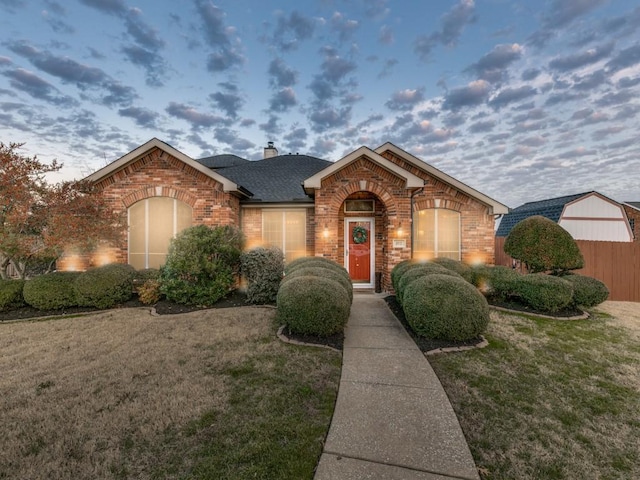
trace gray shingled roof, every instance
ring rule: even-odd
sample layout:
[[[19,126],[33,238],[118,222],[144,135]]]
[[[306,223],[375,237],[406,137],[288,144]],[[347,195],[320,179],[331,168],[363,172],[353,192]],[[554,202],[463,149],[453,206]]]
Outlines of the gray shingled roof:
[[[633,207],[640,210],[640,202],[630,201],[625,201],[624,203]]]
[[[302,185],[303,181],[331,165],[331,162],[306,155],[289,155],[276,156],[262,160],[235,162],[234,166],[214,167],[219,174],[240,185],[253,193],[253,197],[242,203],[260,202],[258,203],[291,202],[313,203],[311,199],[306,195]],[[206,165],[203,160],[213,165],[221,165],[225,162],[216,160],[218,156],[205,159],[199,161]],[[236,157],[231,154],[224,157]]]
[[[250,162],[248,160],[240,157],[236,155],[230,154],[221,154],[196,160],[205,166],[216,170],[239,165]]]
[[[541,215],[552,220],[557,223],[566,204],[594,192],[583,193],[526,203],[512,210],[501,219],[500,224],[496,232],[496,237],[506,237],[514,226],[523,219],[536,215]]]

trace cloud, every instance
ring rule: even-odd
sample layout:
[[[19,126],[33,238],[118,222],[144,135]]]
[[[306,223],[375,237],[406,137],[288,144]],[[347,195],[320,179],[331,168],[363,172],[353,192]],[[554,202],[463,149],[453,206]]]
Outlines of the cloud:
[[[212,72],[222,72],[241,65],[246,61],[238,45],[234,45],[234,36],[235,28],[226,26],[225,21],[226,15],[224,11],[212,3],[204,0],[195,0],[196,8],[202,21],[204,36],[207,45],[213,50],[208,56],[207,65],[208,70]]]
[[[269,106],[272,111],[283,112],[287,111],[298,103],[295,92],[291,87],[284,87],[278,91],[273,94],[270,100]]]
[[[284,52],[296,50],[304,40],[312,39],[315,28],[315,21],[311,18],[295,10],[288,15],[280,14],[277,21],[271,41],[274,46]]]
[[[62,94],[52,85],[33,73],[20,68],[19,69],[11,70],[2,73],[10,79],[11,86],[25,92],[34,98],[38,99],[59,107],[68,108],[79,104],[72,98]]]
[[[608,92],[595,102],[597,106],[603,106],[623,105],[627,104],[637,98],[637,93],[630,90],[621,90],[614,92]]]
[[[126,4],[121,0],[80,0],[80,2],[87,6],[91,7],[105,13],[118,16],[126,13],[127,9]]]
[[[324,137],[317,137],[313,145],[310,150],[310,155],[322,158],[326,158],[329,154],[335,150],[337,146],[337,144],[333,139]]]
[[[244,99],[238,93],[237,87],[233,85],[222,83],[217,84],[223,88],[224,92],[220,91],[210,94],[209,98],[218,109],[224,111],[230,119],[237,119],[239,110],[244,106]]]
[[[117,110],[119,114],[124,117],[132,118],[138,126],[146,128],[155,129],[157,128],[156,121],[160,115],[148,109],[137,107],[129,107],[123,109]]]
[[[593,149],[588,149],[582,146],[564,152],[558,155],[559,158],[564,159],[571,159],[578,158],[586,156],[597,155],[597,151]]]
[[[219,127],[214,130],[214,138],[220,142],[229,145],[233,151],[242,154],[242,152],[255,148],[255,143],[240,137],[237,132],[225,127]]]
[[[574,83],[573,88],[579,90],[592,90],[608,81],[608,77],[603,69],[592,73],[581,77],[573,77]]]
[[[446,94],[442,107],[445,110],[456,110],[465,107],[477,106],[483,103],[487,98],[491,88],[489,83],[485,80],[478,80],[469,83],[466,87],[455,88],[451,90]]]
[[[23,8],[26,7],[27,4],[25,0],[0,0],[0,7],[4,8],[11,13],[14,13]]]
[[[498,82],[505,77],[507,67],[514,62],[521,58],[524,50],[523,47],[516,43],[512,44],[504,44],[496,45],[491,52],[487,53],[476,62],[465,70],[474,73],[480,78],[492,82]]]
[[[384,78],[388,76],[392,73],[393,69],[399,62],[396,58],[391,58],[386,60],[383,66],[383,68],[377,76],[378,79]]]
[[[226,123],[223,118],[214,115],[198,112],[194,107],[184,104],[175,102],[171,102],[165,110],[170,116],[187,121],[191,126],[195,130],[217,126]]]
[[[607,2],[607,0],[553,0],[551,7],[547,13],[543,15],[541,29],[530,36],[528,40],[531,44],[540,48],[545,46],[555,35],[558,29],[571,25],[575,20]]]
[[[577,93],[569,91],[557,93],[548,96],[545,102],[545,106],[551,106],[559,104],[573,101],[582,100],[588,97],[588,95],[581,93]]]
[[[165,63],[163,58],[158,54],[136,45],[130,45],[122,48],[122,51],[130,62],[135,65],[140,66],[146,70],[146,84],[151,87],[159,87],[164,85],[161,78]]]
[[[618,52],[618,54],[607,63],[606,66],[610,71],[615,72],[635,65],[640,63],[640,43],[638,43]]]
[[[108,106],[128,106],[138,96],[132,88],[124,85],[112,78],[99,68],[87,66],[67,57],[56,56],[47,51],[42,51],[24,42],[10,42],[7,46],[13,52],[29,60],[32,65],[66,83],[75,84],[80,90],[103,90],[104,94],[99,101]]]
[[[328,105],[327,107],[314,109],[309,116],[312,126],[313,132],[321,132],[347,126],[351,115],[351,107],[336,108]]]
[[[380,42],[385,45],[389,45],[393,44],[395,39],[394,37],[393,30],[388,25],[384,25],[380,27],[378,38]]]
[[[494,120],[487,120],[483,121],[479,121],[472,124],[468,127],[468,130],[473,133],[485,133],[493,130],[498,123]]]
[[[308,134],[306,129],[302,127],[292,129],[288,134],[284,136],[285,142],[286,150],[293,152],[298,152],[306,147],[306,141],[308,137]]]
[[[475,22],[475,5],[474,0],[460,0],[457,5],[453,6],[449,11],[442,16],[440,23],[440,30],[429,35],[423,35],[417,38],[414,44],[414,50],[422,61],[428,61],[432,50],[438,45],[442,45],[446,47],[454,47],[459,39],[465,26]]]
[[[490,99],[488,103],[495,109],[499,109],[511,103],[520,101],[535,95],[536,95],[538,90],[528,85],[524,85],[516,88],[505,88],[499,91],[497,95]]]
[[[277,88],[294,86],[297,82],[298,76],[298,72],[286,65],[284,61],[280,58],[275,58],[270,62],[268,72],[270,79],[270,83],[272,86]]]
[[[324,59],[321,65],[322,74],[324,78],[334,85],[341,81],[348,74],[356,69],[356,64],[352,61],[341,57],[335,49],[331,47],[323,47]]]
[[[540,135],[537,135],[533,136],[527,137],[519,141],[520,144],[530,147],[538,147],[543,145],[547,143],[547,139],[544,137]]]
[[[390,110],[402,111],[411,110],[418,104],[424,100],[424,89],[419,88],[417,89],[405,89],[394,92],[391,98],[385,104]]]
[[[595,63],[609,56],[613,50],[615,43],[611,41],[587,50],[586,51],[563,56],[556,57],[549,62],[549,68],[558,71],[570,71]]]
[[[536,68],[530,68],[524,70],[521,75],[521,79],[524,81],[529,81],[533,80],[539,76],[542,72],[540,69]]]
[[[269,115],[267,122],[259,124],[259,128],[269,135],[276,135],[280,134],[283,130],[282,126],[279,123],[279,117],[275,115]]]
[[[350,20],[345,17],[342,13],[336,11],[332,16],[330,22],[331,27],[332,31],[336,33],[340,41],[343,42],[348,41],[353,35],[359,26],[359,22],[355,20]]]
[[[625,131],[626,127],[619,125],[615,125],[617,126],[612,126],[608,127],[592,132],[591,136],[595,140],[601,141],[610,136]]]
[[[41,14],[45,22],[49,24],[54,32],[62,34],[70,34],[75,32],[75,28],[64,21],[60,17],[66,17],[66,9],[59,3],[53,0],[44,0],[44,4],[47,9],[42,11]]]
[[[389,14],[390,10],[387,6],[388,0],[365,0],[365,15],[371,19],[378,20],[383,18]]]

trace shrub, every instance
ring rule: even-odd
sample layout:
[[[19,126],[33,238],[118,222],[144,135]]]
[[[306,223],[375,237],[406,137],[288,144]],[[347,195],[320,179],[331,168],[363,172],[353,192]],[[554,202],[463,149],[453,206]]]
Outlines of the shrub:
[[[283,276],[284,266],[284,256],[282,251],[276,247],[259,247],[241,254],[241,271],[247,282],[247,298],[250,303],[259,304],[274,304],[276,300],[278,290]]]
[[[431,263],[427,263],[425,264],[417,264],[413,267],[405,270],[405,273],[400,278],[397,283],[396,298],[401,305],[403,304],[406,287],[416,279],[427,275],[438,274],[460,277],[457,273],[451,271],[439,265]]]
[[[514,226],[505,240],[504,251],[513,258],[522,261],[531,273],[550,271],[554,273],[559,273],[584,267],[584,261],[581,253],[575,241],[567,231],[550,219],[538,215],[524,219]]]
[[[330,336],[343,330],[350,314],[350,303],[349,298],[343,287],[336,280],[314,276],[299,276],[282,283],[277,296],[277,317],[280,322],[286,325],[291,332],[302,334],[321,336]]]
[[[351,281],[350,275],[346,269],[333,261],[322,257],[303,257],[295,260],[286,265],[284,272],[285,272],[285,276],[299,268],[320,267],[328,268],[340,274],[348,280]]]
[[[504,266],[495,266],[491,267],[486,267],[485,273],[486,289],[486,294],[489,296],[499,300],[505,300],[515,295],[515,284],[522,275],[521,273],[514,269]]]
[[[571,283],[559,277],[543,274],[528,274],[526,275],[521,275],[514,284],[515,292],[524,304],[540,312],[549,313],[554,313],[566,307],[571,304],[573,297],[573,287]]]
[[[391,279],[392,286],[397,296],[397,283],[400,278],[408,267],[416,262],[412,260],[404,260],[395,265],[392,270],[390,275]]]
[[[55,310],[78,306],[74,284],[81,274],[80,272],[53,272],[38,276],[26,282],[24,288],[24,298],[27,304],[35,308],[42,310]]]
[[[25,305],[23,294],[24,280],[20,280],[0,279],[0,311],[5,311],[21,307]]]
[[[110,264],[103,266],[88,270],[79,275],[74,283],[78,304],[82,306],[90,306],[98,308],[109,308],[126,301],[132,297],[133,291],[133,278],[135,274],[134,268],[129,265],[123,264]]]
[[[295,269],[285,276],[282,282],[284,283],[301,276],[314,276],[331,279],[336,281],[343,287],[349,298],[350,304],[353,302],[353,285],[350,280],[345,279],[344,276],[332,269],[319,266],[311,266],[303,268],[301,267]]]
[[[143,284],[138,286],[137,290],[139,299],[143,304],[150,305],[157,303],[160,299],[162,295],[160,289],[161,285],[159,279],[147,279]]]
[[[560,277],[564,280],[569,281],[573,286],[574,291],[573,296],[573,305],[589,308],[598,305],[606,300],[609,295],[609,291],[607,287],[603,282],[591,277],[575,274],[571,274]]]
[[[444,257],[438,257],[431,260],[431,262],[442,266],[458,274],[467,281],[472,284],[474,283],[474,273],[472,268],[468,265],[460,261]]]
[[[404,297],[403,309],[408,323],[414,332],[426,338],[459,341],[469,340],[478,337],[487,327],[489,320],[489,309],[487,301],[477,289],[460,277],[444,274],[431,274],[416,279],[408,285]]]
[[[213,304],[226,295],[233,288],[239,268],[244,238],[240,230],[232,226],[220,226],[212,228],[202,225],[182,230],[171,242],[165,265],[161,270],[161,291],[169,300],[184,304],[208,306]]]

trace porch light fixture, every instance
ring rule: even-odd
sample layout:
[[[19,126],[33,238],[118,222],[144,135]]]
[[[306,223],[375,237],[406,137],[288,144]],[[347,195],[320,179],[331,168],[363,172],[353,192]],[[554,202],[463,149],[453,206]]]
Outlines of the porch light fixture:
[[[323,236],[326,240],[329,236],[329,232],[327,224],[325,224],[323,231]]]

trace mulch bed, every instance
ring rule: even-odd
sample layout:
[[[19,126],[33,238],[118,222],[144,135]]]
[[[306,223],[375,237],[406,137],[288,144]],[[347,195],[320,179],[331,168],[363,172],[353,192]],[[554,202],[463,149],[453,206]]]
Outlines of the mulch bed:
[[[157,314],[162,315],[187,313],[200,310],[214,308],[226,308],[246,306],[252,305],[247,302],[246,295],[242,292],[235,290],[212,306],[207,307],[187,305],[183,305],[165,300],[160,301],[154,305]],[[4,312],[0,312],[0,322],[6,321],[27,319],[40,317],[70,315],[106,311],[90,307],[77,307],[54,310],[39,310],[29,306],[19,308]],[[151,308],[151,305],[146,305],[139,301],[136,294],[130,300],[122,304],[116,306],[115,309],[124,308],[136,308],[138,307]]]

